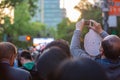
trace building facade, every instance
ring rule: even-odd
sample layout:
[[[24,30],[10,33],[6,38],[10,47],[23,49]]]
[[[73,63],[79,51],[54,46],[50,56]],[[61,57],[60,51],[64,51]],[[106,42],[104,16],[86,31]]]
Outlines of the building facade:
[[[39,21],[45,24],[47,25],[45,26],[52,27],[56,27],[58,23],[60,23],[65,16],[65,9],[61,9],[60,6],[60,0],[38,0],[37,6],[38,4],[38,11],[37,9],[36,14],[33,18],[33,21]]]

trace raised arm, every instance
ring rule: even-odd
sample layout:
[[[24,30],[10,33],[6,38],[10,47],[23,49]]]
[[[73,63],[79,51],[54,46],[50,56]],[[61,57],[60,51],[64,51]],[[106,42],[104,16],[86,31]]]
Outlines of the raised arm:
[[[87,57],[91,58],[92,57],[85,52],[85,51],[81,49],[80,42],[81,33],[83,29],[85,24],[85,20],[83,18],[82,20],[76,23],[76,27],[73,34],[70,46],[71,53],[73,57]],[[96,32],[103,38],[109,35],[108,34],[108,33],[103,30],[100,24],[100,23],[97,22],[93,20],[90,20],[90,22],[91,22],[95,25],[93,26],[88,25],[90,26],[88,27],[92,29]]]
[[[80,38],[82,30],[84,26],[84,19],[82,19],[82,20],[76,23],[76,29],[74,31],[71,42],[70,47],[71,53],[73,57],[89,57],[89,55],[87,55],[85,51],[81,49],[80,42]]]
[[[94,25],[95,26],[90,26],[89,24],[89,27],[99,34],[102,38],[104,38],[109,35],[106,31],[103,30],[101,24],[93,20],[90,20],[90,23],[91,21]]]

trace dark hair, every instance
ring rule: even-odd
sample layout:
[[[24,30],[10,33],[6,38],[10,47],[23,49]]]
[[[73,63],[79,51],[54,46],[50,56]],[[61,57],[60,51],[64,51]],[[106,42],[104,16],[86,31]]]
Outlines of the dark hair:
[[[115,35],[110,35],[106,37],[105,37],[102,42],[102,45],[104,52],[105,57],[109,59],[115,60],[119,58],[120,54],[120,38]]]
[[[58,40],[52,41],[52,42],[46,45],[45,49],[47,49],[51,47],[56,46],[62,49],[63,51],[64,49],[64,51],[67,55],[67,56],[71,57],[71,55],[69,45],[67,41],[62,39],[60,39]]]
[[[77,59],[73,58],[75,59],[69,59],[60,64],[60,65],[54,74],[54,75],[53,77],[48,79],[49,80],[108,80],[108,79],[105,73],[99,64],[98,64],[94,61],[90,59],[84,58]]]
[[[32,60],[32,58],[31,54],[28,50],[24,50],[20,53],[20,57],[24,57],[25,59]]]
[[[48,75],[49,76],[51,74],[53,73],[51,72],[55,72],[54,71],[60,63],[68,57],[65,52],[61,49],[57,47],[52,47],[48,49],[47,49],[42,53],[37,62],[37,68],[39,77],[43,79],[46,79]]]

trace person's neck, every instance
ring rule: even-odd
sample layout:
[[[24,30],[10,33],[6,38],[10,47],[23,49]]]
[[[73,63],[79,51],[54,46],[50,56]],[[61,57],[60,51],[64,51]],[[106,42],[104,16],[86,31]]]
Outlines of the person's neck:
[[[107,58],[103,55],[102,54],[101,59],[105,59]]]
[[[6,63],[10,64],[9,60],[4,58],[2,59],[0,59],[1,64],[2,63]]]
[[[33,62],[31,60],[26,60],[24,64],[26,63]]]

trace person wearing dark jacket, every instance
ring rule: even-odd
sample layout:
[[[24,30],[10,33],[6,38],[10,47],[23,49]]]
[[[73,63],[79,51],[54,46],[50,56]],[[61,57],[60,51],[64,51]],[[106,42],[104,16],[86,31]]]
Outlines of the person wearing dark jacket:
[[[15,58],[17,54],[17,50],[14,44],[13,44],[9,42],[0,42],[0,80],[31,80],[31,76],[29,72],[22,69],[17,68],[13,67],[13,65]]]
[[[108,33],[103,30],[100,24],[100,23],[97,22],[93,20],[90,20],[90,23],[91,21],[94,25],[93,26],[89,26],[89,28],[93,30],[103,38],[102,42],[101,43],[100,53],[101,58],[96,58],[96,56],[93,57],[92,55],[92,57],[82,49],[81,50],[80,41],[80,36],[83,29],[85,25],[85,21],[83,18],[82,20],[76,23],[76,30],[75,30],[72,38],[70,47],[71,53],[73,57],[86,57],[94,60],[103,66],[104,70],[106,71],[107,75],[108,76],[110,80],[120,80],[120,38],[118,36],[114,35],[108,35]]]
[[[72,59],[67,59],[60,64],[56,70],[53,77],[48,79],[49,80],[108,80],[107,76],[106,75],[104,70],[103,72],[103,69],[99,64],[92,60],[87,58],[70,58]]]

